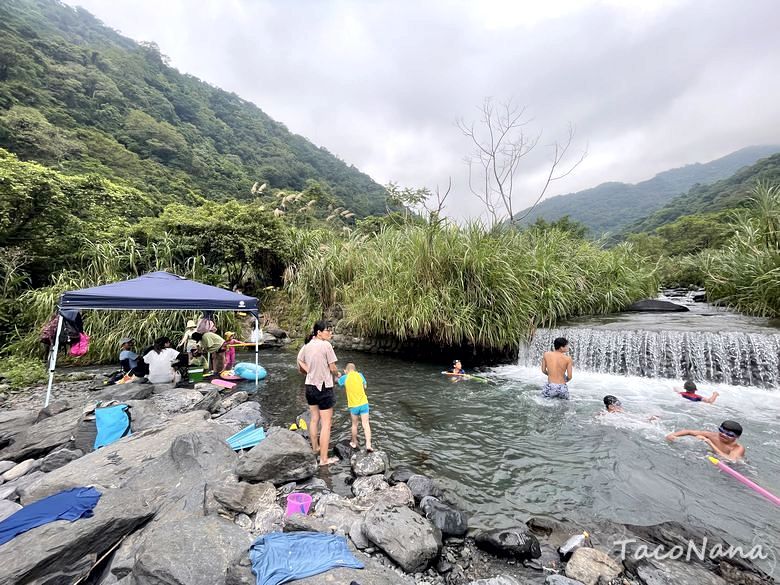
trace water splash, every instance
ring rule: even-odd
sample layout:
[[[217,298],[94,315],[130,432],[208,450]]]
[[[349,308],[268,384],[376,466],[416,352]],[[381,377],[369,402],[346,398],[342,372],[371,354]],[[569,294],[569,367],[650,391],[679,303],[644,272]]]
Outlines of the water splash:
[[[539,365],[543,351],[550,350],[555,337],[566,337],[570,343],[570,352],[576,367],[583,370],[610,374],[648,377],[687,378],[737,385],[775,387],[780,384],[780,334],[735,332],[612,330],[584,328],[562,328],[558,329],[539,329],[531,342],[520,348],[519,365]]]

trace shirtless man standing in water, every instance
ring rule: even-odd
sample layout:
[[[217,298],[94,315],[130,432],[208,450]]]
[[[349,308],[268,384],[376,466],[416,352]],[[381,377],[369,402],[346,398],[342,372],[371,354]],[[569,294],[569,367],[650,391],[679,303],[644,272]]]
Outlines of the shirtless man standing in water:
[[[571,358],[568,354],[569,349],[567,339],[561,337],[555,339],[553,343],[554,351],[545,352],[543,356],[541,366],[542,372],[548,376],[548,381],[544,386],[542,392],[542,396],[546,398],[552,398],[569,399],[569,393],[567,385],[572,379],[573,362]]]

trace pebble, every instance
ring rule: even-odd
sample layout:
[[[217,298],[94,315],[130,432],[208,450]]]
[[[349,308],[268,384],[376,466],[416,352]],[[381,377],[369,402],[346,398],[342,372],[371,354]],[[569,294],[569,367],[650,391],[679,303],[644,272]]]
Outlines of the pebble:
[[[7,482],[20,478],[40,466],[40,461],[33,459],[28,459],[18,464],[3,474],[3,479]]]

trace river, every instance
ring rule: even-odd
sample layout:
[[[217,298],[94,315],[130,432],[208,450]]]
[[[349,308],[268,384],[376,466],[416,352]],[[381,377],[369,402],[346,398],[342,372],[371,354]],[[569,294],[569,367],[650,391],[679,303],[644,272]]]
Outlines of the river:
[[[543,400],[538,396],[544,377],[536,365],[508,364],[481,372],[491,382],[453,381],[440,374],[445,365],[417,363],[386,356],[337,352],[340,366],[353,360],[367,379],[375,446],[387,451],[394,465],[407,465],[438,480],[458,496],[474,527],[509,527],[534,515],[554,515],[585,523],[594,518],[633,524],[648,524],[671,520],[708,527],[735,545],[761,544],[780,554],[780,510],[707,462],[705,444],[685,437],[670,445],[664,438],[667,433],[681,428],[716,429],[721,420],[732,419],[742,423],[748,460],[735,468],[775,494],[780,494],[780,392],[774,389],[717,383],[699,383],[703,395],[717,390],[721,395],[715,404],[690,403],[673,392],[681,380],[582,371],[576,364],[569,402]],[[288,426],[306,406],[293,352],[263,351],[260,360],[270,373],[255,396],[274,425]],[[349,420],[344,395],[340,394],[334,417],[334,441],[349,437]],[[612,393],[621,399],[626,413],[601,416],[603,395]],[[609,326],[613,319],[568,324],[571,329]],[[666,317],[654,316],[653,324]]]

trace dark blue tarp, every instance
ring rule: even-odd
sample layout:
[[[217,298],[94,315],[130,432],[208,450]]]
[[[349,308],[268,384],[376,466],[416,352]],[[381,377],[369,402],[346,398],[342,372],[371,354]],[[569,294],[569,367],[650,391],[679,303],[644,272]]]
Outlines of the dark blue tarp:
[[[80,290],[66,292],[61,296],[60,309],[171,310],[234,311],[257,313],[257,299],[212,286],[200,283],[163,271],[150,273],[134,279]]]

